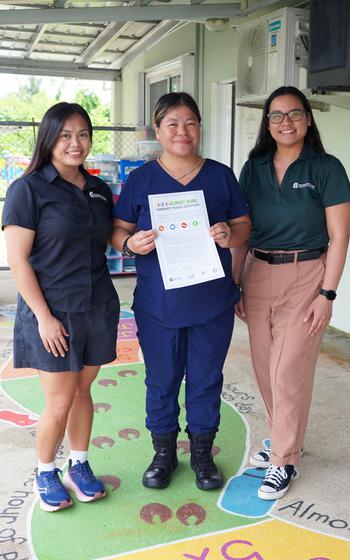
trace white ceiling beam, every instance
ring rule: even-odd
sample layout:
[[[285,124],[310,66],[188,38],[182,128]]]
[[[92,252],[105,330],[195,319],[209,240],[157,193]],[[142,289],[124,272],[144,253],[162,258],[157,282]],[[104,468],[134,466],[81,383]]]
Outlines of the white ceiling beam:
[[[178,26],[179,22],[169,21],[162,21],[160,24],[151,30],[126,51],[125,53],[117,58],[110,64],[109,69],[121,69],[125,65],[133,60],[142,52],[151,47],[176,27]]]
[[[116,23],[110,23],[98,36],[94,41],[92,41],[85,51],[83,55],[76,59],[75,61],[83,64],[87,66],[90,62],[96,58],[109,47],[109,46],[122,32],[126,27],[125,23],[114,22]]]
[[[29,58],[36,48],[45,32],[47,27],[47,25],[41,25],[43,26],[39,26],[34,34],[30,45],[25,54],[25,58]]]
[[[4,25],[64,23],[85,22],[116,22],[162,20],[181,20],[203,22],[208,18],[225,18],[234,17],[241,14],[240,3],[228,3],[226,4],[170,5],[127,6],[108,8],[81,8],[29,9],[13,9],[1,11],[1,24]]]
[[[261,10],[265,10],[274,5],[277,4],[281,3],[281,0],[258,0],[258,1],[253,4],[253,5],[245,7],[242,11],[242,15],[248,15],[252,13],[254,13]]]
[[[110,70],[95,68],[88,68],[74,63],[42,60],[15,58],[10,58],[0,57],[0,74],[5,73],[27,75],[32,75],[49,76],[96,80],[109,81],[116,81],[121,79],[121,73],[116,70]]]

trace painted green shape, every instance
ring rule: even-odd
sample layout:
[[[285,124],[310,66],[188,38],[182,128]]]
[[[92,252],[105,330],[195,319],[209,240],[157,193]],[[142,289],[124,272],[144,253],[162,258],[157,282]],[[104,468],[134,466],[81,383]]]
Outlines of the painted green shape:
[[[100,371],[98,380],[108,379],[117,381],[116,385],[102,385],[95,382],[93,389],[93,403],[108,403],[111,407],[107,412],[101,407],[95,415],[92,438],[107,437],[114,444],[110,447],[104,444],[100,449],[91,444],[89,458],[97,476],[114,476],[121,480],[119,488],[114,490],[108,485],[108,497],[103,500],[86,504],[75,502],[74,507],[57,513],[49,514],[41,511],[37,503],[34,509],[32,519],[32,544],[38,560],[89,560],[113,555],[223,530],[251,524],[257,520],[228,514],[217,507],[220,491],[203,492],[197,489],[194,482],[194,475],[189,464],[189,453],[179,452],[179,466],[174,473],[170,486],[163,490],[152,490],[144,488],[141,483],[142,474],[153,456],[150,436],[144,425],[144,413],[145,393],[143,364],[121,366],[105,368]],[[215,459],[226,479],[234,475],[240,467],[245,448],[246,427],[240,415],[229,405],[223,402],[221,411],[222,417],[220,430],[214,443],[222,450]],[[37,379],[29,378],[4,382],[4,388],[14,400],[39,414],[42,404]],[[196,517],[190,517],[188,527],[175,516],[178,509],[189,503],[194,503],[206,510],[206,517],[202,523],[195,525]],[[161,504],[170,510],[171,518],[163,524],[156,515],[151,525],[140,518],[141,509],[151,503]],[[188,441],[184,429],[186,425],[183,405],[180,420],[182,431],[179,435],[179,440]],[[121,438],[117,433],[126,429],[139,431],[139,437]],[[138,375],[121,377],[118,373],[124,370],[134,370]],[[184,402],[183,386],[180,396],[180,403]]]
[[[39,377],[37,375],[36,377],[22,378],[10,380],[3,380],[1,383],[3,390],[15,401],[20,405],[34,413],[39,415],[44,407],[44,400],[40,385]]]

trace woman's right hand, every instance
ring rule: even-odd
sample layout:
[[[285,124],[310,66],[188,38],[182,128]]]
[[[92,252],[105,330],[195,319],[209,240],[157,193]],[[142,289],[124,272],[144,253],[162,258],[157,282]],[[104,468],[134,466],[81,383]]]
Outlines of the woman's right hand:
[[[155,249],[155,240],[157,236],[157,230],[153,229],[148,231],[141,230],[130,236],[128,240],[128,246],[130,250],[137,254],[142,255],[146,255]]]
[[[242,294],[239,301],[235,306],[235,312],[238,317],[243,321],[246,322],[246,317],[244,307],[243,299]]]
[[[45,317],[45,318],[38,320],[38,328],[41,339],[47,352],[52,353],[56,357],[60,356],[63,357],[68,350],[68,345],[66,339],[69,335],[64,326],[57,318],[50,314]]]

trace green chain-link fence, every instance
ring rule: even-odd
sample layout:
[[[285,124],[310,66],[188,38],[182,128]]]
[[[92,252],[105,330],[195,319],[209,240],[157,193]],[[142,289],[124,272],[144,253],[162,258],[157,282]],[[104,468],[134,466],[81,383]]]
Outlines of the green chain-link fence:
[[[29,162],[35,144],[39,122],[0,121],[0,199],[4,197],[8,186],[13,180],[22,175]],[[138,157],[136,142],[137,138],[136,126],[132,125],[115,125],[113,126],[94,126],[93,131],[93,143],[90,156],[88,161],[93,161],[95,154],[112,154],[116,160],[123,158]]]
[[[22,175],[29,162],[35,144],[39,123],[35,122],[5,121],[0,121],[0,219],[2,212],[6,191],[13,180]],[[93,167],[95,154],[112,154],[115,160],[134,158],[138,158],[137,141],[137,133],[135,125],[117,125],[113,126],[93,126],[93,144],[87,165]],[[0,270],[6,267],[4,239],[3,233],[0,229]]]

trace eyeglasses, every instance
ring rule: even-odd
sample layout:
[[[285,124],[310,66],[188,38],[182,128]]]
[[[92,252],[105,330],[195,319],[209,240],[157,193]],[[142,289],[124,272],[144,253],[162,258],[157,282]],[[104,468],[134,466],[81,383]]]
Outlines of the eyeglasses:
[[[285,116],[287,116],[290,121],[295,122],[300,121],[302,118],[303,114],[304,114],[308,113],[304,110],[302,109],[293,109],[288,112],[284,113],[279,111],[274,111],[268,114],[267,116],[270,122],[274,124],[278,124],[282,122],[283,121]]]

